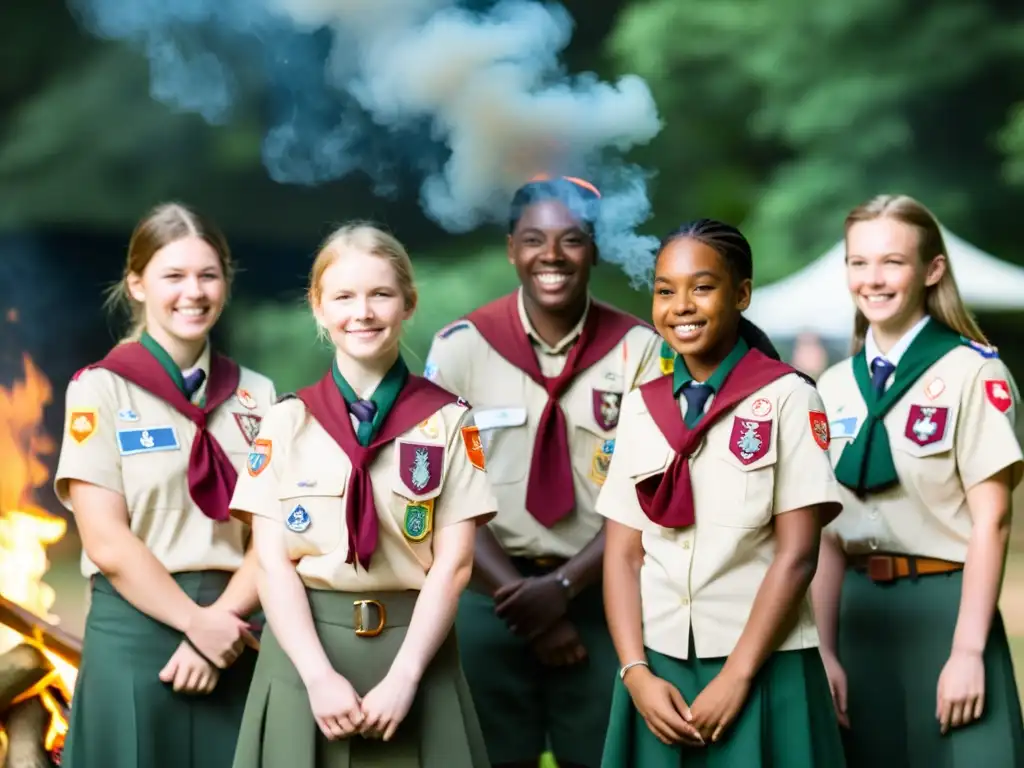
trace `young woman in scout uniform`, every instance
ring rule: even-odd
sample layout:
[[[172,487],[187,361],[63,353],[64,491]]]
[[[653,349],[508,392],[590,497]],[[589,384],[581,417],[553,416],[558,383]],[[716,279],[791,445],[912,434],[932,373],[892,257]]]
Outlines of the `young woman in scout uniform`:
[[[853,357],[830,368],[818,382],[832,428],[832,456],[845,510],[825,533],[814,591],[822,650],[845,731],[848,765],[913,767],[1024,766],[1024,727],[1005,629],[997,607],[1010,528],[1011,492],[1020,480],[1022,453],[1015,432],[1017,390],[1012,378],[963,305],[951,271],[939,225],[926,207],[906,196],[880,196],[854,209],[846,220],[847,281],[857,309]]]
[[[459,595],[470,578],[475,528],[496,510],[466,404],[425,379],[410,375],[399,353],[400,332],[418,302],[409,258],[399,241],[370,225],[343,226],[325,243],[311,270],[309,297],[318,325],[336,346],[335,364],[320,382],[283,399],[270,410],[231,504],[233,512],[251,520],[261,570],[260,593],[268,621],[239,739],[234,768],[340,768],[394,765],[427,768],[485,768],[487,756],[462,670],[452,625]]]
[[[477,310],[437,334],[427,361],[426,376],[472,402],[490,480],[498,499],[499,516],[477,532],[475,571],[477,591],[464,593],[457,622],[464,663],[493,764],[497,766],[534,766],[549,743],[561,767],[598,767],[616,663],[602,608],[600,581],[604,523],[593,508],[612,456],[622,394],[658,374],[659,337],[639,320],[589,298],[589,272],[598,258],[593,233],[600,195],[589,183],[576,179],[539,179],[525,185],[513,198],[507,254],[520,279],[521,289]]]
[[[226,304],[233,262],[224,238],[209,221],[179,204],[157,206],[137,227],[131,239],[124,276],[112,297],[129,305],[135,326],[128,338],[100,361],[76,373],[65,394],[67,423],[55,480],[57,496],[73,513],[83,542],[82,570],[91,581],[91,600],[63,764],[72,768],[220,768],[230,764],[256,654],[244,647],[257,645],[245,618],[257,607],[255,554],[246,558],[247,526],[229,517],[228,504],[238,470],[243,467],[262,415],[276,398],[271,381],[210,350],[208,336]]]
[[[683,226],[664,241],[656,262],[653,308],[654,327],[678,354],[672,374],[646,384],[624,397],[615,453],[596,511],[608,518],[604,573],[605,606],[621,664],[603,758],[605,768],[736,767],[841,768],[843,761],[838,725],[830,706],[828,683],[819,654],[808,589],[816,566],[820,528],[839,512],[838,492],[827,454],[828,436],[824,409],[812,385],[781,361],[763,334],[740,317],[751,296],[752,259],[749,244],[736,228],[705,218]]]

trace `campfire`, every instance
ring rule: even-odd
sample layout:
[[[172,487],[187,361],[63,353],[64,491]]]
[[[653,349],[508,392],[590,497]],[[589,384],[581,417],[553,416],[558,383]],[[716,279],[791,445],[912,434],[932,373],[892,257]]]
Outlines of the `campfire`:
[[[9,389],[0,386],[0,768],[47,768],[60,765],[60,756],[67,728],[69,710],[82,643],[57,627],[57,618],[49,614],[56,594],[42,579],[48,567],[46,548],[63,538],[67,522],[39,507],[33,500],[34,491],[46,483],[50,474],[40,457],[53,453],[54,443],[43,431],[43,410],[53,397],[50,383],[27,355],[23,360],[24,378]]]

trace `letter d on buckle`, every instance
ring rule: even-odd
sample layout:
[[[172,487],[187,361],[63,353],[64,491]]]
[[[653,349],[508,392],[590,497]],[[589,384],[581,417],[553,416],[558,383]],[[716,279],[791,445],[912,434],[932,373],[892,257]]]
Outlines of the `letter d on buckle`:
[[[369,599],[354,601],[354,614],[355,634],[360,637],[376,637],[382,632],[386,624],[386,610],[383,604],[376,600]],[[378,619],[375,627],[371,626],[371,606],[376,607]]]

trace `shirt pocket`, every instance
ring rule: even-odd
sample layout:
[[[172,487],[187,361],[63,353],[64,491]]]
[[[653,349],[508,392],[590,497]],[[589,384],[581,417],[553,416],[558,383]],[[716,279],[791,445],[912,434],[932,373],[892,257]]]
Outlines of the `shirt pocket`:
[[[894,430],[890,432],[890,447],[916,458],[928,458],[950,453],[954,446],[957,408],[952,406],[936,406],[911,404],[907,410],[905,416],[898,421],[899,431]]]
[[[444,488],[446,476],[446,447],[443,443],[403,440],[395,440],[395,468],[392,481],[392,516],[396,520],[403,537],[415,551],[424,550],[419,556],[428,566],[434,525],[435,507]]]
[[[775,472],[777,461],[777,422],[773,420],[759,420],[734,417],[727,445],[706,445],[711,462],[701,462],[700,476],[692,479],[696,494],[703,504],[697,506],[695,513],[698,521],[731,528],[758,529],[770,523],[774,507]]]
[[[488,480],[494,485],[504,485],[518,483],[525,479],[532,459],[533,450],[528,425],[527,411],[525,407],[495,407],[473,411],[474,424],[478,427],[482,446],[485,454]]]
[[[330,554],[340,546],[346,531],[346,512],[348,473],[347,468],[342,475],[334,472],[330,477],[310,477],[291,474],[283,478],[278,496],[281,507],[281,517],[284,522],[286,543],[289,558],[294,561],[308,556],[315,557]]]
[[[605,481],[613,452],[623,392],[611,389],[588,388],[579,392],[564,406],[567,410],[567,420],[572,426],[569,436],[569,448],[574,467],[592,483],[600,488]]]
[[[954,406],[911,405],[889,432],[890,446],[901,483],[913,489],[912,494],[918,497],[926,508],[933,510],[950,509],[950,499],[962,498],[963,490],[957,467],[955,451],[955,431],[958,408]]]

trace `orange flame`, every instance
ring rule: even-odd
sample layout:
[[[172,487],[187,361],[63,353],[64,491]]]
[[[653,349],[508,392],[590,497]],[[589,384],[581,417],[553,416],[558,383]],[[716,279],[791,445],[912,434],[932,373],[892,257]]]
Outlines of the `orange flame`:
[[[60,540],[66,532],[66,520],[51,514],[34,502],[33,491],[47,483],[49,472],[41,457],[53,453],[55,443],[43,430],[43,411],[52,399],[51,383],[26,354],[23,358],[24,380],[16,382],[9,390],[0,385],[0,594],[54,625],[59,620],[48,613],[56,598],[55,591],[41,580],[49,567],[45,548]],[[48,750],[60,743],[68,727],[46,687],[57,686],[69,702],[77,673],[76,668],[45,649],[41,648],[54,667],[54,673],[24,695],[37,695],[53,716],[45,745]],[[22,642],[36,642],[5,627],[0,627],[0,653]]]

